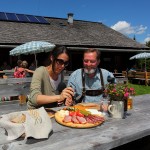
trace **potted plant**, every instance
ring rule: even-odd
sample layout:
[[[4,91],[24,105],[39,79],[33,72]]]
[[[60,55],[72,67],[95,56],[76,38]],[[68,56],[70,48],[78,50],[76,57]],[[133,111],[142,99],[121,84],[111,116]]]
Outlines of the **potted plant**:
[[[104,92],[104,94],[109,96],[110,100],[118,101],[122,101],[126,99],[128,99],[129,96],[134,95],[135,95],[135,91],[134,88],[130,87],[128,87],[128,84],[125,84],[120,83],[116,84],[108,84],[105,89]]]
[[[124,104],[124,111],[127,111],[127,106],[128,108],[127,104],[128,106],[128,101],[127,101],[130,96],[135,95],[135,91],[134,88],[128,86],[128,84],[116,83],[118,84],[108,84],[105,89],[104,92],[104,94],[108,96],[110,100],[110,103],[113,103],[115,101],[122,101]]]

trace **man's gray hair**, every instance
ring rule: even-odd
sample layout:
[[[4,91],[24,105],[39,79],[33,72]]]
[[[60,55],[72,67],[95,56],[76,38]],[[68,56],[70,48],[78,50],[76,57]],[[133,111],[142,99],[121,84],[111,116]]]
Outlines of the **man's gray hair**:
[[[95,48],[90,48],[84,51],[84,55],[85,53],[96,52],[97,56],[97,60],[100,60],[100,56],[101,54],[100,50],[94,49]]]

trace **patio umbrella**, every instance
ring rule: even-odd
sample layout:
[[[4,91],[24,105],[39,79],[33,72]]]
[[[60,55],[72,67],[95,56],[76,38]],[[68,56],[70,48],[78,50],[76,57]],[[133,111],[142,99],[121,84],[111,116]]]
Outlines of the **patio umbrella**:
[[[149,58],[150,58],[150,53],[149,53],[143,52],[145,53],[140,53],[135,55],[130,58],[130,60],[137,59],[145,59],[145,71],[146,69],[146,59]]]
[[[36,65],[37,67],[36,53],[45,52],[51,51],[55,46],[54,44],[48,42],[42,41],[30,41],[32,42],[28,42],[19,46],[18,46],[10,51],[10,55],[16,56],[22,54],[34,54],[35,56]]]

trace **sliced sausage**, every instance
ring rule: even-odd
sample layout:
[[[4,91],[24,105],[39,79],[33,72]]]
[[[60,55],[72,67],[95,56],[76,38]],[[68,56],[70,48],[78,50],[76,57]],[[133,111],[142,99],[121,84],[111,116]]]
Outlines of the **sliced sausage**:
[[[83,117],[78,116],[76,117],[79,122],[79,123],[84,124],[87,122],[85,118]]]
[[[71,122],[72,117],[68,115],[66,115],[63,120],[63,122],[67,123],[70,122]]]

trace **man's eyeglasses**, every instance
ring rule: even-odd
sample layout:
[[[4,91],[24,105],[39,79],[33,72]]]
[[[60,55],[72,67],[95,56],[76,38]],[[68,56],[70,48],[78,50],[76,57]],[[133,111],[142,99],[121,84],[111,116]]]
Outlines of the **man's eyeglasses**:
[[[56,63],[59,65],[64,65],[65,67],[68,66],[69,62],[70,61],[65,61],[61,59],[56,59]]]

